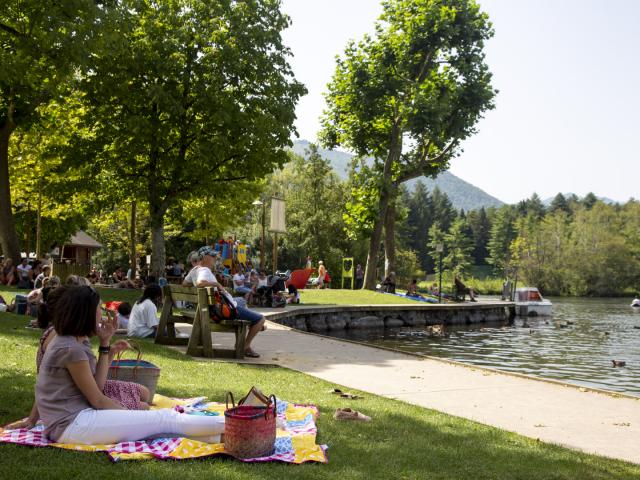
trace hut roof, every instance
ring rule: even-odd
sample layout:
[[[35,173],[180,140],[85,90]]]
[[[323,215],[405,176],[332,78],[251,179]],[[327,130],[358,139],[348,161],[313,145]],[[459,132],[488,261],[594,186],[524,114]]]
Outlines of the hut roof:
[[[66,246],[79,246],[99,249],[103,246],[101,244],[90,236],[85,232],[80,230],[73,235],[72,234],[70,241],[65,243]]]

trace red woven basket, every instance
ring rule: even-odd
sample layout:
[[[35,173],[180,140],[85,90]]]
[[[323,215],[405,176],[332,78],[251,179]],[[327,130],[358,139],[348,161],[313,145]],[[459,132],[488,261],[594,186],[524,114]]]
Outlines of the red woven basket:
[[[237,458],[257,458],[271,455],[275,446],[276,432],[276,398],[272,394],[268,406],[235,405],[232,393],[227,392],[227,409],[225,413],[225,420],[224,443],[225,452]],[[229,399],[230,397],[233,407],[229,409]]]

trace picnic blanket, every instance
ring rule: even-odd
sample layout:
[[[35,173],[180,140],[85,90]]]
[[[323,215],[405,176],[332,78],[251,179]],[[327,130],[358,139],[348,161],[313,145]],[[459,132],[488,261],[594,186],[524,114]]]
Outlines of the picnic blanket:
[[[42,424],[30,429],[5,430],[0,436],[0,443],[11,443],[35,447],[51,447],[88,452],[106,452],[111,461],[156,459],[167,460],[182,460],[220,455],[230,455],[224,452],[224,444],[209,444],[185,438],[163,438],[121,443],[113,445],[92,445],[60,444],[49,441],[44,434]],[[247,459],[237,459],[246,462],[265,462],[276,461],[297,464],[308,462],[327,463],[326,445],[316,445],[317,430],[315,421],[319,413],[316,406],[291,403],[277,399],[277,413],[281,427],[277,429],[275,449],[271,456]],[[153,408],[174,408],[186,414],[201,415],[224,415],[225,405],[220,403],[206,402],[204,397],[189,399],[173,399],[156,394]]]
[[[418,297],[414,297],[408,296],[405,294],[391,293],[379,291],[381,292],[378,292],[387,295],[391,295],[425,303],[438,303],[438,297],[435,297],[424,293],[422,298]]]

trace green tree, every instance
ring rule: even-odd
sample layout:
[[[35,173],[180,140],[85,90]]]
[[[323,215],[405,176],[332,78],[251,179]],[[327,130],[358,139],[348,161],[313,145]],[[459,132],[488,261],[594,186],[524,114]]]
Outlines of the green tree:
[[[89,56],[90,47],[108,25],[104,15],[106,11],[99,1],[87,0],[32,1],[14,0],[5,0],[0,9],[0,73],[0,246],[6,256],[19,259],[20,251],[12,210],[11,189],[9,170],[9,150],[13,133],[20,128],[27,128],[39,119],[39,108],[58,96],[58,87],[69,79]]]
[[[570,215],[571,211],[568,201],[562,193],[558,193],[554,198],[549,206],[548,211],[552,213],[559,212],[557,211],[562,211]]]
[[[306,258],[309,254],[314,261],[323,260],[331,275],[336,277],[341,270],[341,261],[343,256],[349,256],[351,242],[346,238],[344,217],[346,186],[332,169],[330,163],[321,157],[315,144],[310,144],[304,158],[291,154],[292,161],[281,171],[273,175],[267,193],[284,195],[287,207],[287,232],[282,239],[283,250],[281,255],[282,263],[290,268],[299,268],[305,264]]]
[[[584,295],[611,295],[631,286],[638,280],[638,272],[640,265],[630,249],[623,233],[625,226],[622,222],[623,217],[617,213],[615,208],[600,201],[596,201],[590,209],[584,207],[576,211],[571,231],[571,236],[569,245],[568,264],[569,275],[566,281],[570,286],[571,294]]]
[[[417,181],[414,191],[405,195],[403,202],[407,207],[408,212],[406,222],[408,229],[402,236],[406,238],[406,243],[408,247],[415,251],[419,264],[423,270],[427,271],[433,269],[433,261],[428,251],[427,242],[430,228],[433,222],[433,203],[426,187],[421,181]]]
[[[511,243],[510,248],[510,264],[518,269],[519,275],[525,279],[530,283],[546,291],[545,275],[551,249],[549,248],[548,239],[544,234],[541,225],[541,221],[535,213],[532,211],[524,217],[518,218],[515,223],[516,237]]]
[[[598,200],[594,193],[593,192],[589,192],[581,199],[580,203],[588,210],[590,210],[595,205]]]
[[[152,270],[156,275],[163,271],[165,262],[165,220],[168,211],[183,201],[206,198],[215,209],[228,198],[219,192],[235,181],[255,181],[285,163],[293,129],[295,103],[306,89],[294,79],[288,63],[289,51],[282,43],[281,33],[291,22],[279,9],[279,2],[260,0],[244,2],[220,2],[177,0],[162,2],[123,0],[114,7],[118,9],[116,32],[109,54],[92,57],[91,72],[81,80],[87,107],[81,118],[90,133],[73,141],[77,148],[67,157],[96,177],[111,178],[119,188],[124,188],[148,205],[152,251]]]
[[[446,240],[446,234],[437,223],[433,223],[429,231],[429,241],[428,245],[430,249],[429,254],[434,260],[434,272],[438,275],[440,272],[440,265],[439,260],[441,255],[444,255],[447,249]],[[443,248],[443,252],[438,252],[439,247]],[[443,258],[443,268],[444,266],[444,256]]]
[[[485,209],[483,207],[479,210],[469,212],[468,218],[468,222],[472,232],[474,243],[473,257],[475,265],[486,265],[486,259],[488,255],[488,243],[491,229],[491,225]]]
[[[358,157],[372,156],[374,160],[370,169],[377,194],[375,202],[362,207],[374,211],[375,217],[371,232],[364,288],[374,289],[378,246],[385,230],[386,270],[395,270],[395,251],[389,243],[394,239],[395,216],[394,207],[400,184],[421,175],[434,176],[447,167],[449,160],[457,153],[461,141],[474,133],[474,126],[486,110],[492,108],[493,90],[490,85],[491,76],[484,61],[483,42],[493,34],[488,18],[473,0],[384,0],[382,14],[376,26],[375,36],[366,36],[359,43],[349,42],[343,57],[337,60],[337,67],[326,96],[328,108],[323,118],[322,142],[331,147],[342,146],[354,151]]]
[[[490,237],[488,245],[489,256],[487,260],[498,272],[506,277],[508,268],[510,266],[511,256],[510,246],[512,241],[516,238],[517,234],[515,226],[516,216],[513,207],[508,206],[504,206],[497,211],[493,220]]]
[[[433,217],[433,221],[438,223],[440,227],[443,231],[448,231],[456,217],[456,212],[451,202],[446,194],[437,187],[435,187],[431,195],[431,199],[433,211],[432,215]]]
[[[471,237],[471,233],[467,221],[463,218],[458,218],[452,224],[444,238],[447,249],[446,255],[443,261],[443,267],[448,269],[455,276],[461,277],[467,274],[472,264],[473,241]]]

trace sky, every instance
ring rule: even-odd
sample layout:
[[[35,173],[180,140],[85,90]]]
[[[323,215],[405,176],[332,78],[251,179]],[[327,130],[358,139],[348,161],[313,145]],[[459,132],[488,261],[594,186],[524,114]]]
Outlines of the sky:
[[[464,142],[462,154],[451,161],[450,172],[506,202],[513,203],[537,193],[544,199],[561,192],[583,195],[589,192],[621,202],[639,197],[640,161],[636,148],[640,139],[640,0],[478,0],[494,25],[495,35],[486,45],[486,61],[493,75],[493,87],[499,90],[494,106],[477,125],[478,133]],[[349,39],[359,39],[366,33],[371,33],[381,8],[379,0],[283,0],[283,10],[290,15],[293,25],[283,33],[284,41],[292,50],[291,64],[297,79],[305,84],[309,92],[297,105],[297,128],[300,138],[315,141],[325,103],[323,95],[335,69],[335,56],[342,53]]]

